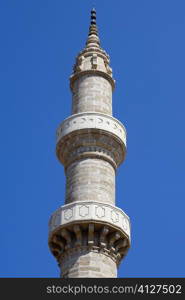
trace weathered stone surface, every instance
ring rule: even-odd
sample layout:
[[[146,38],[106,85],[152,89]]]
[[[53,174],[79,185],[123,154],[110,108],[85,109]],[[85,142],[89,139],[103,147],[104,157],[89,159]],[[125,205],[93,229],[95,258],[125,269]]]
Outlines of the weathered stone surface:
[[[107,162],[103,160],[95,159],[87,159],[75,162],[69,166],[66,170],[66,204],[71,202],[78,201],[90,200],[104,202],[114,204],[115,202],[115,171],[113,167]]]
[[[82,112],[89,112],[87,111],[95,112],[99,112],[111,115],[112,113],[112,88],[110,83],[104,78],[100,76],[96,75],[84,75],[76,80],[73,87],[72,112],[74,114]]]
[[[111,260],[111,258],[105,256],[104,254],[91,252],[88,252],[82,255],[77,253],[72,255],[65,260],[61,265],[61,275],[65,278],[85,277],[88,278],[98,278],[96,277],[103,278],[116,278],[117,276],[117,267],[115,262]]]

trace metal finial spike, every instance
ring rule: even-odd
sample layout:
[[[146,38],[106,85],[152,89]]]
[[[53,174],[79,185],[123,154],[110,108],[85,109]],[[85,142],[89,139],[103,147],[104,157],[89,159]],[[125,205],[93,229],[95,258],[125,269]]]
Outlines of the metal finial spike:
[[[96,23],[96,12],[94,8],[91,11],[91,16],[89,29],[88,38],[86,43],[87,47],[88,45],[92,45],[92,44],[98,47],[100,46],[100,41],[98,35],[98,29]]]
[[[93,8],[91,11],[91,25],[96,25],[96,10]]]

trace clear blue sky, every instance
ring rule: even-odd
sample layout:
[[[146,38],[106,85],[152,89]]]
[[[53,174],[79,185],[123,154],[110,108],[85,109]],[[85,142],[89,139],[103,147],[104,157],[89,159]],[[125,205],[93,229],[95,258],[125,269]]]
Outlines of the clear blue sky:
[[[59,270],[55,260],[48,250],[47,242],[48,234],[48,222],[50,214],[64,203],[65,181],[63,167],[57,160],[55,153],[55,132],[59,123],[71,113],[71,96],[68,79],[71,73],[75,57],[84,46],[88,32],[90,8],[95,5],[97,12],[97,19],[102,46],[110,55],[116,87],[113,97],[113,115],[126,125],[128,136],[128,151],[126,161],[118,170],[116,195],[117,203],[131,218],[132,230],[132,246],[119,271],[119,277],[184,277],[185,227],[185,101],[185,0],[179,0],[69,0],[34,0],[30,1],[20,0],[0,0],[0,35],[1,47],[0,51],[1,143],[1,218],[0,277],[59,277]]]

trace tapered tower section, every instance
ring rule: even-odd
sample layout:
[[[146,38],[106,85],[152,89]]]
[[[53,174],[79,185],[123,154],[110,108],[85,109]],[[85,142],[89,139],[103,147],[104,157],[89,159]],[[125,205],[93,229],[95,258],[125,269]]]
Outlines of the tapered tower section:
[[[66,186],[65,205],[61,206],[51,217],[49,225],[49,246],[61,269],[61,276],[65,278],[78,277],[117,277],[117,267],[126,254],[130,245],[130,226],[129,217],[119,208],[115,206],[115,175],[117,167],[125,160],[126,144],[126,131],[122,123],[112,116],[112,91],[114,90],[115,82],[112,76],[112,71],[109,65],[110,61],[108,55],[100,46],[96,21],[96,13],[94,8],[91,12],[91,21],[88,38],[84,49],[78,54],[70,80],[70,85],[72,93],[72,115],[63,121],[57,131],[57,142],[56,151],[59,161],[64,165],[66,177]]]

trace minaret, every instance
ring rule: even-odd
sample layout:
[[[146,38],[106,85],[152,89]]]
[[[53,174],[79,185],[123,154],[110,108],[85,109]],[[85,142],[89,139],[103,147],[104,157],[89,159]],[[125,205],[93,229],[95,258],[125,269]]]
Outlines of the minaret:
[[[59,160],[65,167],[66,185],[65,204],[55,211],[51,217],[49,225],[49,247],[56,259],[61,270],[61,277],[68,278],[83,277],[87,278],[100,277],[117,277],[117,269],[121,261],[125,256],[130,245],[130,224],[129,217],[119,208],[115,206],[115,176],[117,168],[125,160],[126,146],[126,131],[122,123],[112,116],[112,93],[115,86],[115,82],[112,76],[112,70],[109,65],[110,61],[109,56],[100,46],[96,21],[96,11],[92,8],[91,15],[91,23],[85,48],[78,54],[70,80],[70,86],[72,93],[72,114],[62,122],[57,131],[57,140],[56,153]]]

